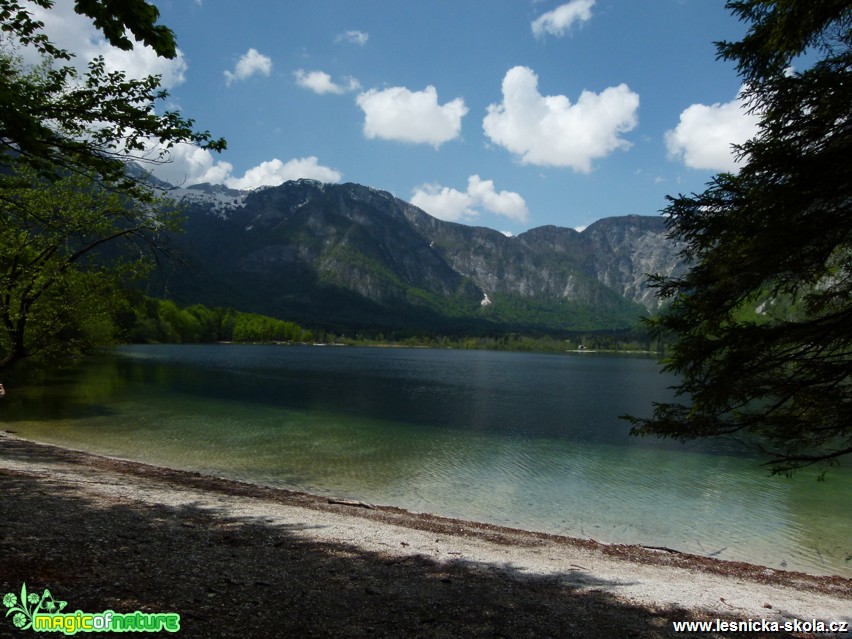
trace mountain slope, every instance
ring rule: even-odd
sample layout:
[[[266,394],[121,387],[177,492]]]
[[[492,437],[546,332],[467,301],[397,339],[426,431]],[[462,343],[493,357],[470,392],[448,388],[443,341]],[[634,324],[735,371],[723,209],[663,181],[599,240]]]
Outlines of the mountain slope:
[[[184,303],[235,306],[245,310],[280,316],[314,325],[360,329],[425,331],[588,330],[628,327],[657,304],[643,279],[648,270],[670,273],[680,268],[675,247],[666,239],[663,219],[632,216],[602,220],[584,231],[544,226],[512,238],[487,228],[467,226],[439,220],[388,193],[355,184],[324,184],[306,179],[249,192],[233,191],[220,186],[201,185],[171,192],[186,210],[185,234],[173,240],[185,262],[173,266],[159,281],[160,291]]]

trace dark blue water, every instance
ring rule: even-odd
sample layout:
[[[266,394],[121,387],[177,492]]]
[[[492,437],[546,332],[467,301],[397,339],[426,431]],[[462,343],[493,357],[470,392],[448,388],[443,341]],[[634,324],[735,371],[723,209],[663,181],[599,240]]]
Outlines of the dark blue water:
[[[547,355],[474,351],[218,345],[128,347],[111,356],[89,362],[40,387],[20,390],[3,409],[23,435],[93,451],[245,480],[515,526],[623,543],[643,543],[779,567],[852,576],[852,475],[843,469],[830,473],[826,482],[816,483],[814,473],[802,473],[791,480],[768,476],[757,460],[726,442],[703,442],[686,446],[670,441],[631,438],[620,414],[648,415],[652,401],[668,401],[673,378],[661,374],[654,359],[599,354]]]

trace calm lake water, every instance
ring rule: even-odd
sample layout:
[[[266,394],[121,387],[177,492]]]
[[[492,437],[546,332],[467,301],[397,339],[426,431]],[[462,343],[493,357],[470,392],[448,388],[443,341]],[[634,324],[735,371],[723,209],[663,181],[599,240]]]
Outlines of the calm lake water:
[[[669,400],[672,378],[661,374],[654,359],[597,354],[547,355],[473,351],[221,345],[125,347],[114,354],[86,362],[41,386],[14,389],[1,408],[6,427],[28,437],[105,454],[271,485],[609,542],[666,546],[688,552],[822,574],[852,575],[852,472],[847,468],[830,470],[825,482],[817,483],[815,472],[801,472],[791,479],[770,477],[756,460],[723,443],[682,444],[629,437],[620,413],[649,414],[651,400]]]

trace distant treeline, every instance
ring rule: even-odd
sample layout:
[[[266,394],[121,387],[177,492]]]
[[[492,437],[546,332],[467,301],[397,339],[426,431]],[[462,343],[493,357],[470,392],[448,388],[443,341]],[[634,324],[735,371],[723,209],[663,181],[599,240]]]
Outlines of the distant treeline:
[[[135,343],[207,343],[223,341],[244,342],[314,342],[314,333],[295,323],[257,314],[238,311],[230,308],[211,308],[198,304],[182,308],[171,301],[146,297],[137,301],[118,318],[126,340]]]
[[[401,335],[390,333],[340,330],[334,331],[319,328],[307,329],[293,322],[258,314],[239,311],[229,308],[209,308],[200,304],[182,307],[169,300],[139,297],[116,319],[125,340],[134,343],[203,343],[226,342],[255,343],[315,343],[372,346],[394,346],[535,352],[561,352],[573,350],[588,350],[626,352],[651,352],[662,354],[665,350],[665,341],[652,336],[640,328],[632,329],[569,333],[559,336],[510,333],[487,335]]]
[[[447,348],[471,350],[493,350],[527,352],[545,352],[554,353],[579,350],[617,352],[651,352],[661,355],[665,352],[666,342],[653,337],[641,329],[627,329],[596,332],[570,334],[564,336],[509,334],[470,336],[451,336],[443,335],[398,337],[378,335],[369,338],[362,334],[355,337],[335,337],[338,343],[357,345],[389,345],[434,348]]]

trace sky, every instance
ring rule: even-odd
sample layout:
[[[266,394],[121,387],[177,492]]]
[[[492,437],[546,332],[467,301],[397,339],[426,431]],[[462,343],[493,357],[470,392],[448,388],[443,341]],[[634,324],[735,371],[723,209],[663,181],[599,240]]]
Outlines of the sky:
[[[53,10],[38,13],[53,41],[77,53],[78,64],[100,53],[110,67],[137,76],[159,72],[170,95],[162,106],[196,120],[196,127],[228,140],[228,150],[218,154],[187,146],[174,149],[171,162],[155,170],[156,176],[181,186],[211,181],[243,190],[305,177],[327,182],[355,182],[390,192],[440,218],[516,234],[533,227],[554,225],[581,229],[601,218],[627,214],[656,215],[666,206],[666,196],[701,191],[716,171],[737,171],[731,144],[743,142],[756,131],[756,119],[744,110],[738,96],[742,85],[732,63],[716,60],[714,41],[739,39],[747,28],[726,11],[723,0],[330,0],[291,1],[155,0],[163,23],[175,31],[180,54],[173,60],[160,59],[140,45],[128,53],[110,48],[88,20],[74,14],[72,0],[57,0]]]

